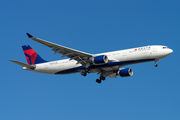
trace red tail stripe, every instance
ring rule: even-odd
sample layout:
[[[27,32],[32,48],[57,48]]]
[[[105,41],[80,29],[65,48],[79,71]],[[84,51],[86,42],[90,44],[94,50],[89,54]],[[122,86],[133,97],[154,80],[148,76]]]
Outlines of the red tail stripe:
[[[33,65],[34,65],[37,55],[37,53],[35,53],[31,55],[32,66]]]
[[[24,53],[29,55],[30,57],[31,58],[26,57],[26,58],[28,62],[29,65],[30,63],[30,59],[29,61],[30,58],[32,63],[31,64],[34,65],[37,55],[37,53],[32,49],[27,49],[29,50],[24,50]]]
[[[32,49],[28,49],[30,50],[24,50],[24,54],[25,53],[31,56],[32,54],[37,53]]]
[[[28,63],[30,66],[30,62],[29,57],[25,56]]]

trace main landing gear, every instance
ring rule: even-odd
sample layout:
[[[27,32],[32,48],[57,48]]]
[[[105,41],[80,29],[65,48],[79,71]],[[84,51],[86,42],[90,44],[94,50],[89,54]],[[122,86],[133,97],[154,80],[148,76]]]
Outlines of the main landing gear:
[[[81,72],[81,75],[86,76],[88,72],[89,74],[90,72],[89,68],[88,67],[86,70]]]
[[[104,76],[100,76],[100,79],[96,79],[96,82],[100,84],[101,82],[101,80],[105,80],[106,78]]]
[[[82,76],[86,76],[87,74],[88,73],[84,71],[82,72],[81,73]]]
[[[103,81],[107,78],[105,77],[101,74],[99,78],[100,79],[96,79],[96,82],[100,84],[103,79]],[[89,68],[88,68],[83,71],[81,73],[82,76],[87,76],[87,73],[91,73],[90,72]]]
[[[155,62],[154,66],[157,67],[158,66],[157,62],[159,61],[156,59]]]

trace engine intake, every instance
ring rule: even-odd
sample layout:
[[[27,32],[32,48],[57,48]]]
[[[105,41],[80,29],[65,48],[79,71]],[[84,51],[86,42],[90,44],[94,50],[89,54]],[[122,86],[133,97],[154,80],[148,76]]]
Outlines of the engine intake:
[[[108,63],[108,57],[105,55],[99,55],[101,56],[97,56],[92,59],[93,64],[104,64]]]
[[[120,70],[119,70],[117,74],[121,76],[122,77],[126,77],[134,75],[133,74],[133,70],[130,68],[124,68]]]

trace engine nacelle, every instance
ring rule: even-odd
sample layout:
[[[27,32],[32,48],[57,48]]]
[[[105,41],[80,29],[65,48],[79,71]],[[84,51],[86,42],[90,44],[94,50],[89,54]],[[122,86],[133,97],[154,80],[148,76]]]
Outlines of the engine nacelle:
[[[134,75],[133,74],[133,70],[130,68],[122,68],[124,69],[120,69],[117,74],[121,76],[122,77],[126,77]]]
[[[93,64],[104,64],[108,63],[108,57],[105,55],[99,55],[101,56],[97,56],[92,59]]]

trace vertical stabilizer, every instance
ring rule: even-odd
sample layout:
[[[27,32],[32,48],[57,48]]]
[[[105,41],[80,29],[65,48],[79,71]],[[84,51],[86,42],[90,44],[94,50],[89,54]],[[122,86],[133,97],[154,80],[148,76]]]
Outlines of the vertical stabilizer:
[[[48,62],[46,61],[39,56],[29,45],[25,45],[23,46],[22,46],[25,56],[29,65],[32,65],[41,63]]]

